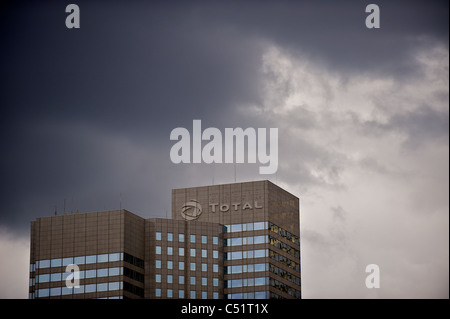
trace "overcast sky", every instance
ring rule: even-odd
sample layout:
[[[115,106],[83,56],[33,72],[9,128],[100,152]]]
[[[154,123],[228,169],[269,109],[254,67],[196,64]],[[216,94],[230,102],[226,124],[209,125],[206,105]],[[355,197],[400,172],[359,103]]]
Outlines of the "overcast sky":
[[[66,29],[65,3],[59,1],[33,2],[12,1],[0,4],[0,125],[1,139],[0,176],[2,180],[0,222],[0,298],[28,298],[29,221],[65,210],[85,212],[119,208],[122,198],[122,207],[144,217],[170,217],[172,188],[235,182],[233,164],[173,164],[170,159],[170,131],[179,126],[192,131],[192,120],[201,119],[203,127],[279,128],[279,167],[276,175],[258,175],[259,164],[236,166],[237,181],[269,179],[301,199],[302,294],[304,298],[449,298],[449,24],[448,1],[373,1],[128,1],[118,2],[74,1],[81,9],[81,29]],[[381,289],[365,288],[365,266],[377,263],[381,272]],[[367,29],[365,8],[368,3],[377,3],[381,11],[381,29]]]

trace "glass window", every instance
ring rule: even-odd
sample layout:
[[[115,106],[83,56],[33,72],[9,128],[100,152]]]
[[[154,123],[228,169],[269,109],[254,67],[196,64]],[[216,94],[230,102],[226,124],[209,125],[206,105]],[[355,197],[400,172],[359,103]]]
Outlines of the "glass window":
[[[218,285],[218,278],[213,278],[213,286],[217,287]]]
[[[110,253],[109,256],[109,260],[110,262],[119,261],[120,259],[120,254],[118,253]]]
[[[43,260],[39,261],[39,268],[49,268],[50,266],[50,260]]]
[[[96,269],[92,269],[94,270],[86,270],[85,273],[85,278],[95,278],[96,276]]]
[[[178,241],[180,242],[184,242],[184,236],[185,238],[184,234],[179,234],[178,237]]]
[[[254,244],[259,244],[266,243],[267,241],[267,236],[255,236],[254,239]]]
[[[104,262],[108,262],[108,254],[100,254],[99,256],[98,254],[97,262],[100,263]]]
[[[184,276],[183,275],[179,275],[178,278],[178,283],[180,284],[184,284]]]
[[[196,241],[196,236],[197,235],[194,234],[190,235],[190,241],[191,243],[195,243]]]
[[[55,273],[51,274],[51,282],[54,282],[61,281],[62,275],[61,277],[61,273]]]
[[[213,250],[213,258],[218,258],[218,251],[217,250]]]
[[[196,297],[196,291],[190,291],[190,297],[191,299],[195,299]]]
[[[156,240],[161,240],[161,232],[156,232],[156,237],[155,235]]]
[[[213,243],[214,245],[218,245],[218,238],[219,237],[215,236],[213,238]]]
[[[162,282],[161,281],[161,274],[156,274],[155,277],[155,281],[158,283]]]
[[[63,266],[67,266],[68,265],[73,264],[73,257],[69,257],[67,258],[63,258],[62,263]]]
[[[117,276],[121,274],[121,267],[111,267],[113,268],[109,268],[109,276]]]
[[[213,272],[217,273],[218,271],[218,264],[213,264]]]
[[[207,270],[207,264],[206,263],[202,263],[202,271],[206,272]]]
[[[207,258],[207,250],[206,249],[202,249],[202,258]]]
[[[184,270],[184,262],[180,261],[179,264],[179,270]]]
[[[172,240],[173,242],[173,233],[167,233],[167,240],[171,242]]]
[[[68,287],[63,286],[62,289],[61,295],[71,295],[73,291],[73,289]]]
[[[173,284],[173,275],[167,275],[167,283],[171,284],[172,282]]]
[[[168,289],[167,292],[167,296],[168,298],[172,298],[173,296],[173,290],[172,289]]]
[[[110,291],[119,290],[120,288],[119,282],[109,282],[109,285],[108,290]]]
[[[109,290],[108,289],[108,283],[98,283],[97,286],[97,292],[101,292]]]
[[[203,244],[207,244],[207,236],[202,235],[201,238],[201,243]]]
[[[75,294],[84,293],[85,291],[85,287],[84,285],[80,285],[78,288],[76,287],[73,288],[73,293]]]
[[[159,254],[160,256],[161,252],[161,246],[155,246],[155,250],[156,254]]]
[[[195,271],[196,267],[196,264],[192,262],[190,264],[190,269],[191,271]]]
[[[98,256],[94,255],[89,255],[91,256],[86,256],[86,264],[89,264],[96,263],[96,257]]]
[[[45,289],[38,289],[38,297],[48,297],[49,295],[49,289],[47,288]]]
[[[88,284],[90,285],[85,285],[85,293],[89,293],[96,292],[97,285],[95,284]]]
[[[219,293],[217,292],[213,292],[213,299],[219,299]]]
[[[206,277],[202,277],[202,286],[207,286],[207,278]]]
[[[155,262],[157,270],[158,269],[162,268],[161,267],[161,260],[156,260]]]
[[[41,274],[43,275],[39,275],[35,278],[37,278],[37,283],[45,283],[50,281],[50,275],[48,274]]]
[[[195,248],[191,248],[190,251],[190,255],[191,257],[195,257],[196,255],[196,249]]]
[[[259,286],[267,284],[266,283],[266,277],[258,277],[260,278],[255,278],[255,286]]]
[[[156,298],[157,297],[161,297],[161,289],[160,288],[156,288],[155,291]]]
[[[74,264],[80,265],[85,264],[85,256],[78,256],[80,257],[75,257],[74,260]]]
[[[167,261],[167,269],[173,269],[173,261]]]
[[[169,255],[173,255],[173,247],[167,247],[167,254]]]
[[[190,279],[190,285],[195,285],[196,283],[196,277],[195,276],[191,276]]]
[[[97,277],[107,277],[108,275],[108,268],[104,268],[102,269],[98,269],[97,272]]]
[[[232,225],[229,226],[231,226],[230,228],[230,232],[241,232],[242,230],[242,224],[236,224]]]
[[[62,259],[60,258],[56,259],[52,259],[51,262],[51,267],[60,267],[62,264]]]
[[[179,256],[184,256],[184,248],[179,248],[178,253]]]
[[[254,225],[254,230],[262,230],[267,228],[267,226],[265,224],[267,223],[263,222],[255,222]]]
[[[203,291],[202,291],[201,295],[202,293],[202,299],[207,299],[207,292]]]
[[[180,298],[184,298],[184,290],[179,290],[178,293],[178,297]]]

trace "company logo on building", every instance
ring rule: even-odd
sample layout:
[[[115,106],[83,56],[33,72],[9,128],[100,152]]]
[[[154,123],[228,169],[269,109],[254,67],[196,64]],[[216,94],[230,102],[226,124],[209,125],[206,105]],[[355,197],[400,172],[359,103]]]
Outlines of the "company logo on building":
[[[185,220],[190,221],[198,219],[202,213],[202,208],[201,204],[197,201],[196,200],[193,200],[186,202],[182,207],[181,211],[181,215]]]

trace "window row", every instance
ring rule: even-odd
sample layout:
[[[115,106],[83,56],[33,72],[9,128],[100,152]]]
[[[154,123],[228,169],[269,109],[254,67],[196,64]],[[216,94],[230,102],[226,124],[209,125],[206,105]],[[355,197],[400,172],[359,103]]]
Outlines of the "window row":
[[[85,270],[77,272],[78,274],[78,279],[95,278],[123,275],[123,267],[114,267],[110,268],[106,268],[89,270]],[[65,281],[69,276],[75,274],[72,272],[63,272],[65,273],[58,272],[60,273],[45,274],[35,275],[35,282],[32,283],[30,279],[30,284],[34,285],[34,283],[40,283],[54,282]]]
[[[102,254],[96,255],[82,256],[62,258],[49,259],[45,260],[40,260],[36,261],[36,264],[30,264],[30,272],[32,272],[36,269],[42,269],[46,268],[55,267],[67,266],[71,264],[81,265],[86,264],[102,263],[107,262],[122,261],[124,257],[124,253],[112,253],[108,254]]]
[[[161,289],[156,287],[155,292],[155,296],[157,297],[178,298],[185,298],[185,290],[178,290],[178,295],[174,297],[174,293],[173,289],[167,289],[164,294],[164,291]],[[197,295],[202,299],[208,299],[208,293],[205,291],[201,291],[198,295],[197,292],[192,290],[189,293],[189,298],[192,299],[196,299]],[[217,292],[213,292],[213,299],[219,299],[219,293]]]
[[[258,264],[238,265],[228,266],[225,268],[226,274],[250,273],[264,271],[268,271],[269,267],[268,263],[256,263]]]
[[[266,235],[263,235],[259,236],[240,237],[234,238],[227,238],[226,241],[226,246],[238,246],[242,245],[261,244],[268,243],[268,236]]]
[[[51,288],[37,289],[35,292],[35,298],[58,296],[87,293],[98,292],[113,291],[122,290],[122,282],[110,282],[108,283],[103,283],[84,285],[79,285],[81,286],[71,288],[67,287],[61,287]]]
[[[261,292],[256,292],[238,293],[228,294],[226,298],[229,299],[268,299],[269,297],[269,292],[267,291],[259,291]]]
[[[174,234],[169,232],[164,235],[166,240],[171,243],[174,239]],[[202,244],[207,244],[208,242],[208,236],[204,235],[198,235]],[[189,234],[189,239],[190,243],[196,243],[197,241],[197,235],[193,234],[191,234],[190,236]],[[185,234],[179,232],[178,237],[178,242],[185,242]],[[156,232],[155,235],[155,239],[159,241],[162,240],[163,235],[162,232]],[[213,235],[212,240],[212,241],[214,245],[218,245],[218,237]]]
[[[164,269],[168,269],[170,270],[174,269],[174,262],[172,261],[167,261],[166,268]],[[189,263],[189,269],[192,271],[196,271],[197,267],[197,263],[193,262]],[[178,265],[178,270],[185,270],[185,262],[179,260]],[[155,265],[156,269],[162,269],[162,261],[160,260],[155,260]],[[208,270],[208,266],[207,263],[201,263],[201,270],[205,272],[209,271]],[[212,266],[212,270],[214,273],[218,273],[219,269],[218,264],[213,264]]]
[[[275,288],[292,296],[298,299],[302,298],[301,297],[301,292],[298,290],[274,279],[270,279],[270,285]]]
[[[269,229],[273,232],[278,234],[286,238],[292,242],[297,245],[299,245],[299,237],[278,226],[274,224],[269,222]]]
[[[190,257],[196,257],[197,255],[197,249],[193,248],[189,248],[189,253]],[[178,256],[185,256],[185,248],[179,246],[178,251]],[[169,246],[166,250],[167,254],[168,255],[170,256],[174,255],[174,248]],[[208,250],[204,249],[201,249],[201,257],[204,258],[208,258]],[[162,254],[162,247],[160,246],[155,246],[155,252],[158,256]],[[212,253],[212,257],[214,258],[218,258],[219,254],[217,250],[213,250]]]
[[[273,273],[295,284],[300,286],[300,277],[294,275],[289,272],[275,266],[274,267],[271,263],[269,270]]]
[[[271,245],[280,249],[281,249],[291,255],[298,258],[300,257],[300,251],[275,238],[271,236],[269,236],[269,240]]]
[[[174,276],[170,274],[165,276],[165,283],[169,284],[173,284],[174,282]],[[179,275],[178,278],[178,284],[182,285],[186,284],[184,275]],[[192,285],[196,285],[197,277],[195,276],[190,276],[189,279],[189,284]],[[155,277],[155,282],[157,283],[161,283],[163,278],[161,274],[156,274]],[[201,285],[204,286],[208,286],[208,278],[206,277],[201,277]],[[215,288],[219,286],[219,279],[217,278],[212,278],[212,284]]]
[[[269,250],[269,257],[285,265],[298,272],[300,272],[300,264],[297,262],[295,262],[290,259],[275,252],[271,250]]]
[[[233,288],[248,287],[259,286],[268,285],[269,283],[269,278],[267,277],[258,277],[254,278],[238,279],[226,280],[225,283],[225,288]]]
[[[252,258],[258,258],[267,257],[268,255],[268,250],[266,249],[256,249],[258,250],[238,251],[224,253],[227,260],[234,260]]]
[[[226,229],[228,233],[237,232],[247,231],[260,230],[268,229],[268,222],[254,222],[254,223],[234,224],[229,225],[225,225]]]

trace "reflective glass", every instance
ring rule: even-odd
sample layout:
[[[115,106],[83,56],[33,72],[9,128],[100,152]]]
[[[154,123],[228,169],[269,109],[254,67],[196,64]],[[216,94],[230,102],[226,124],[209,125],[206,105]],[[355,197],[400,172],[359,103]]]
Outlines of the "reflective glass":
[[[156,237],[155,235],[156,240],[161,240],[161,232],[156,232]]]
[[[184,242],[184,234],[179,234],[178,241],[180,242]]]
[[[196,235],[190,235],[190,241],[191,243],[195,243],[196,241]]]
[[[213,258],[218,258],[218,251],[217,250],[213,250]]]
[[[155,277],[155,281],[158,283],[162,282],[161,281],[161,274],[156,274]]]
[[[120,288],[119,282],[110,282],[109,285],[108,290],[110,291],[119,290]]]
[[[120,259],[120,253],[112,253],[110,254],[109,255],[109,260],[110,262],[119,261]]]
[[[61,287],[57,287],[55,288],[51,288],[50,291],[50,296],[60,296],[61,294]]]
[[[207,299],[207,292],[202,291],[201,295],[202,293],[202,299]]]
[[[74,259],[73,257],[69,257],[67,258],[63,258],[63,260],[62,265],[65,266],[70,265],[68,264],[72,264],[74,263]]]
[[[61,277],[61,273],[54,273],[52,274],[51,275],[51,282],[61,281],[62,275]]]
[[[157,260],[155,261],[156,267],[156,268],[160,269],[161,267],[161,260]]]
[[[173,269],[173,261],[167,261],[167,269]]]
[[[38,283],[42,283],[49,282],[50,278],[50,275],[48,274],[44,274],[36,276],[37,280]]]
[[[196,283],[196,277],[195,276],[191,276],[190,279],[190,285],[195,285]]]
[[[121,274],[121,267],[111,267],[113,268],[109,268],[109,276],[117,276]]]
[[[184,248],[179,248],[178,253],[179,256],[184,256]]]
[[[206,249],[202,249],[202,258],[207,258],[207,250]]]
[[[97,290],[98,292],[107,291],[108,289],[108,283],[98,283],[97,286]]]
[[[108,275],[108,268],[104,268],[102,269],[98,269],[97,272],[97,277],[107,277]]]
[[[108,262],[108,254],[101,254],[97,256],[97,262],[100,263],[104,262]]]
[[[190,255],[191,257],[195,257],[196,255],[196,249],[195,248],[191,248],[190,251]]]
[[[178,293],[178,297],[180,298],[184,298],[184,290],[179,290]]]
[[[184,262],[181,262],[180,260],[179,265],[179,270],[184,270]]]
[[[157,297],[161,297],[161,289],[157,288],[155,290],[155,296]]]
[[[85,293],[97,292],[96,291],[96,289],[97,285],[95,284],[88,284],[90,285],[85,285]]]
[[[173,233],[167,233],[167,240],[169,241],[173,241]]]
[[[49,268],[50,266],[50,260],[43,260],[39,261],[39,268]]]
[[[218,264],[213,264],[213,272],[218,272]]]
[[[173,255],[173,247],[167,247],[167,255]]]
[[[80,257],[75,257],[74,260],[74,264],[80,265],[85,264],[85,256],[78,256]]]
[[[48,297],[49,295],[49,289],[47,288],[43,289],[39,289],[38,292],[38,297]]]
[[[201,243],[203,244],[207,244],[207,236],[202,235],[201,238]]]
[[[61,294],[64,295],[71,295],[73,292],[73,288],[65,287],[66,286],[62,287],[62,291]]]
[[[213,238],[213,244],[216,245],[218,244],[218,238],[219,237],[215,236]]]
[[[207,264],[206,263],[202,263],[202,271],[206,272],[207,270]]]
[[[194,263],[190,263],[190,269],[191,271],[195,271],[196,269],[196,264]]]
[[[173,283],[173,275],[167,275],[167,283],[171,283],[169,284]]]
[[[180,284],[184,284],[184,276],[183,275],[179,275],[178,278],[178,283]]]
[[[207,278],[206,277],[202,277],[202,286],[207,286]]]
[[[168,298],[172,298],[173,296],[173,290],[172,289],[168,289],[167,292],[167,296]]]
[[[191,299],[195,299],[196,297],[196,291],[190,291],[190,297]]]
[[[155,249],[155,253],[159,255],[160,253],[161,255],[161,246],[156,246]]]
[[[94,270],[86,270],[85,273],[85,278],[95,278],[96,276],[96,269],[92,269]]]
[[[96,263],[97,256],[95,255],[89,255],[91,256],[86,256],[86,264],[89,264]]]
[[[60,258],[56,259],[52,259],[51,262],[51,267],[60,267],[62,264],[62,259]]]
[[[84,293],[85,289],[85,286],[84,285],[80,285],[79,288],[74,287],[73,289],[73,293],[75,294]]]

